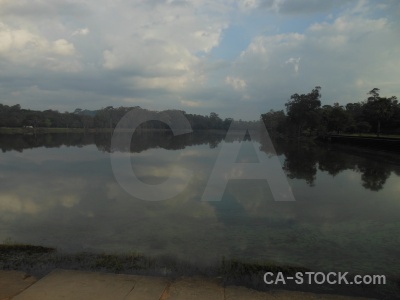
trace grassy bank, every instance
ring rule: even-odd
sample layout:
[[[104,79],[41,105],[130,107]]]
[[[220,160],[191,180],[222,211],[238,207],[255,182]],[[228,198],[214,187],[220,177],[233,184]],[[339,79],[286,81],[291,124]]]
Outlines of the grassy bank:
[[[367,133],[363,133],[365,134],[337,134],[341,136],[358,137],[363,137],[378,138],[387,138],[400,139],[400,135],[396,135],[382,134],[378,137],[377,134]]]
[[[109,133],[114,132],[114,127],[113,129],[109,128],[91,128],[87,129],[81,128],[38,128],[34,129],[30,128],[18,128],[4,127],[0,127],[0,134],[27,134],[31,135],[34,134],[57,133]],[[171,131],[168,129],[154,129],[140,128],[136,128],[135,131],[145,132],[148,131]],[[126,132],[131,133],[133,129],[129,128],[124,129],[119,129],[118,132]],[[226,133],[222,130],[205,130],[212,132],[221,132]]]
[[[263,280],[265,272],[271,272],[275,274],[281,272],[285,276],[294,276],[299,272],[303,273],[316,270],[311,270],[298,266],[277,264],[270,262],[248,262],[232,259],[221,259],[221,262],[214,265],[199,265],[177,260],[172,257],[165,256],[159,257],[150,257],[137,253],[120,254],[92,253],[85,252],[70,254],[58,252],[55,248],[18,244],[0,244],[0,269],[7,270],[20,270],[39,278],[57,268],[90,271],[159,276],[165,276],[172,279],[184,276],[201,276],[207,278],[218,278],[226,285],[240,285],[259,290],[284,289],[320,293],[327,293],[369,297],[373,297],[381,299],[397,299],[400,295],[400,278],[389,278],[387,285],[366,286],[334,285],[296,284],[292,281],[288,281],[284,284],[266,285]]]
[[[90,132],[88,133],[105,132],[109,132],[113,131],[109,128],[100,128],[92,129],[94,128],[89,129],[79,128],[38,128],[34,129],[30,128],[16,128],[4,127],[0,127],[0,134],[31,134],[52,133],[85,133]]]

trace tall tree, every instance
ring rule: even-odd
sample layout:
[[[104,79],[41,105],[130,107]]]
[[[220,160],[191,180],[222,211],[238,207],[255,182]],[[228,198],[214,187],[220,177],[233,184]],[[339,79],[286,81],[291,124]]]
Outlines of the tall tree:
[[[375,88],[368,92],[369,96],[364,106],[364,112],[367,118],[374,121],[377,125],[377,136],[379,137],[381,133],[381,123],[390,119],[394,114],[396,110],[397,104],[397,97],[393,96],[389,98],[385,97],[380,97],[378,88]]]
[[[324,105],[322,109],[322,120],[326,129],[330,132],[333,131],[339,132],[345,130],[348,125],[350,117],[348,112],[338,103],[334,103],[333,107],[329,105]]]
[[[321,105],[321,95],[320,93],[321,87],[317,86],[310,93],[306,94],[293,94],[290,99],[285,105],[287,110],[287,114],[290,122],[296,127],[296,131],[297,137],[301,135],[303,130],[307,129],[311,130],[317,127],[319,119],[319,109]]]
[[[283,133],[285,130],[285,126],[286,118],[285,114],[283,110],[277,111],[275,111],[271,109],[270,111],[266,113],[261,115],[261,119],[263,122],[269,133],[273,135],[277,133]]]

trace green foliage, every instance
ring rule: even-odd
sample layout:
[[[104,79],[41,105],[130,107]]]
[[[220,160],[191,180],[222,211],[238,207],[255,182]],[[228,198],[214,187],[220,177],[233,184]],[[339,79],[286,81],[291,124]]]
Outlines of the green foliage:
[[[270,135],[282,134],[285,133],[286,122],[286,118],[285,114],[283,110],[278,111],[270,110],[270,111],[266,113],[261,115],[261,119],[266,127]]]
[[[217,113],[211,112],[209,116],[196,115],[177,110],[169,110],[158,112],[140,108],[139,106],[131,107],[121,107],[115,108],[111,106],[94,111],[84,110],[78,108],[72,113],[67,112],[61,113],[57,111],[53,110],[38,111],[21,109],[19,104],[10,107],[6,105],[0,104],[0,127],[20,128],[24,126],[31,126],[35,128],[80,128],[86,130],[93,128],[110,129],[115,128],[118,123],[126,113],[132,110],[139,110],[144,119],[156,119],[161,115],[172,122],[176,122],[179,118],[175,118],[177,113],[183,113],[189,121],[193,130],[209,129],[228,130],[233,120],[232,118],[221,119]],[[168,125],[159,121],[153,120],[142,123],[138,129],[169,129]],[[241,122],[234,125],[237,127],[250,125],[254,127],[253,122]],[[127,120],[122,126],[128,128],[132,128],[133,120]],[[178,123],[174,125],[180,126]]]
[[[2,256],[7,255],[11,253],[14,255],[19,252],[27,254],[35,254],[50,253],[56,251],[54,248],[45,247],[41,246],[30,245],[15,243],[11,243],[5,242],[4,244],[0,244],[0,255]]]
[[[368,133],[371,129],[371,125],[367,122],[366,121],[362,121],[362,122],[357,123],[356,128],[358,133]]]
[[[303,130],[313,130],[318,126],[320,114],[319,113],[319,109],[321,105],[321,95],[320,93],[321,87],[317,86],[309,93],[300,95],[296,93],[291,96],[289,101],[285,104],[288,118],[290,123],[294,125],[296,130],[296,135],[299,136],[302,134]]]
[[[322,111],[322,122],[325,129],[329,132],[335,131],[336,132],[340,132],[346,130],[350,122],[350,116],[349,112],[346,111],[342,105],[341,107],[338,103],[334,103],[334,106],[326,105],[323,106]]]
[[[367,133],[374,130],[378,136],[383,132],[387,134],[400,134],[400,105],[395,96],[387,97],[381,97],[379,93],[379,89],[375,88],[368,92],[368,100],[354,103],[349,103],[344,107],[337,103],[333,105],[323,105],[321,108],[321,100],[320,87],[315,87],[309,94],[293,94],[290,99],[286,104],[287,115],[282,111],[271,111],[261,115],[261,119],[264,123],[270,133],[284,133],[299,136],[306,134],[317,134],[340,133],[344,132],[353,134]]]
[[[377,124],[376,130],[379,137],[381,130],[381,126],[382,122],[386,122],[390,120],[395,114],[398,106],[397,97],[393,96],[389,98],[385,97],[380,97],[379,93],[379,89],[375,88],[367,94],[371,95],[368,100],[364,105],[364,113],[366,117],[373,122]]]

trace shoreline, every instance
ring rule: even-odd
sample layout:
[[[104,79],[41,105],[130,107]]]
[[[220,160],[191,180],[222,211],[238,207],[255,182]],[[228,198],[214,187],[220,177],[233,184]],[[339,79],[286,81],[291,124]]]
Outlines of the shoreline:
[[[92,128],[88,129],[80,128],[34,128],[36,129],[30,128],[22,128],[0,127],[0,134],[26,134],[30,135],[34,134],[57,133],[103,133],[112,132],[113,130],[109,128],[98,128],[96,129]]]
[[[378,148],[384,148],[388,149],[399,148],[400,144],[400,139],[397,135],[391,136],[379,136],[381,137],[375,136],[376,137],[370,136],[363,136],[341,135],[331,135],[323,137],[319,137],[316,139],[322,142],[335,144],[336,143],[343,144],[356,145],[365,147]]]
[[[80,133],[84,134],[89,133],[112,133],[116,130],[113,128],[86,128],[88,129],[80,128],[38,128],[34,129],[30,128],[22,128],[0,127],[0,134],[7,134],[11,135],[16,134],[16,135],[20,134],[27,135],[43,134],[56,133]],[[141,128],[136,128],[134,132],[173,132],[169,129],[163,129]],[[192,132],[208,132],[226,134],[227,131],[222,129],[193,129]],[[115,132],[131,133],[132,129],[128,128],[120,129]]]
[[[260,291],[283,290],[292,291],[309,292],[317,294],[329,294],[359,297],[372,297],[380,299],[395,299],[400,297],[400,278],[387,278],[387,284],[374,286],[354,285],[305,284],[299,285],[292,282],[281,284],[268,285],[263,282],[263,275],[267,272],[277,273],[281,272],[286,276],[293,276],[298,272],[315,272],[319,270],[311,270],[300,266],[277,264],[270,262],[262,262],[258,263],[241,261],[237,259],[228,259],[222,258],[220,263],[215,265],[199,265],[177,260],[172,257],[165,256],[161,257],[151,257],[138,253],[119,254],[82,252],[78,253],[63,253],[54,248],[21,244],[0,244],[0,270],[8,270],[21,271],[40,279],[56,269],[60,269],[109,273],[151,276],[160,276],[173,280],[184,277],[201,277],[207,279],[219,279],[224,286],[230,285],[241,286]]]

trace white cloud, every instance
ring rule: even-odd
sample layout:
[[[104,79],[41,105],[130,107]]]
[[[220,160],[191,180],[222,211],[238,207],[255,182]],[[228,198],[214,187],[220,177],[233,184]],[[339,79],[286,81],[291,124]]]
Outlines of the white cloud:
[[[201,103],[197,101],[183,100],[180,101],[180,102],[183,106],[192,107],[197,107],[201,106]]]
[[[255,3],[252,6],[248,5],[250,7],[256,9],[264,9],[271,12],[285,14],[289,14],[293,15],[298,14],[309,14],[321,12],[326,12],[332,10],[332,8],[339,8],[346,5],[350,3],[354,3],[354,0],[341,0],[329,1],[307,0],[297,1],[299,0],[243,0],[246,2]]]
[[[360,101],[371,87],[378,87],[390,95],[399,95],[399,64],[396,59],[400,48],[398,36],[400,9],[399,1],[389,0],[383,5],[370,1],[260,0],[222,1],[202,0],[185,1],[143,0],[97,0],[57,0],[0,0],[0,76],[8,79],[0,87],[0,103],[20,103],[23,107],[43,109],[49,107],[72,110],[79,106],[92,109],[112,105],[116,106],[130,104],[158,110],[182,106],[191,107],[197,113],[217,112],[228,118],[234,103],[245,99],[265,102],[265,108],[282,109],[284,103],[294,92],[307,92],[317,85],[322,85],[323,101]]]
[[[296,58],[292,57],[290,58],[284,63],[288,64],[292,64],[294,68],[294,72],[297,76],[299,72],[300,62],[300,57],[298,57]]]
[[[358,87],[364,87],[365,83],[364,80],[360,79],[357,79],[355,85]]]
[[[79,70],[79,64],[74,58],[70,59],[65,57],[72,57],[75,53],[75,48],[73,44],[64,39],[58,39],[54,41],[50,41],[44,37],[38,34],[36,34],[26,29],[13,28],[3,23],[0,23],[0,56],[4,60],[11,62],[12,64],[25,66],[42,68],[59,71],[75,71]]]
[[[368,1],[366,0],[359,0],[356,5],[356,6],[351,9],[351,12],[356,14],[359,13],[364,14],[368,12],[369,10]]]
[[[246,89],[247,84],[246,83],[243,79],[231,77],[232,76],[227,76],[225,79],[226,84],[230,85],[232,87],[236,90],[238,91],[242,91]]]
[[[64,39],[60,39],[53,42],[53,49],[54,53],[65,56],[73,55],[75,53],[75,49],[74,45],[70,43]]]
[[[366,91],[376,86],[385,90],[387,94],[394,95],[399,93],[400,61],[395,59],[397,49],[400,49],[400,41],[397,37],[398,33],[395,24],[384,18],[372,18],[361,15],[347,14],[336,17],[331,23],[327,22],[314,23],[303,33],[290,33],[255,37],[246,49],[235,62],[235,70],[237,75],[242,78],[246,78],[247,89],[252,99],[265,99],[271,103],[278,100],[285,102],[294,92],[306,92],[318,85],[322,86],[323,101],[330,102],[339,101],[343,103],[364,100]],[[300,75],[300,56],[302,70]],[[293,72],[299,76],[290,76]]]
[[[190,86],[190,82],[205,81],[204,74],[200,71],[201,58],[218,45],[222,31],[227,26],[226,21],[215,15],[222,8],[206,3],[205,7],[198,8],[206,11],[202,13],[196,13],[198,2],[188,2],[182,5],[165,2],[159,2],[156,7],[137,2],[133,10],[127,3],[112,8],[120,17],[110,28],[106,28],[106,49],[103,53],[103,67],[108,70],[122,70],[138,73],[135,80],[141,87],[150,89],[155,88],[166,88],[170,90],[180,90]],[[110,35],[110,31],[118,32],[118,36]]]
[[[81,16],[87,12],[85,8],[86,1],[56,0],[58,1],[40,0],[20,0],[16,1],[12,0],[0,0],[0,14],[3,17],[11,16],[13,18],[29,19],[30,18],[34,19],[37,21],[40,19],[52,19],[61,15],[72,16]]]
[[[184,89],[189,79],[184,76],[178,76],[174,77],[171,76],[167,77],[132,77],[132,88],[147,89],[162,89],[174,91]]]
[[[49,46],[47,40],[26,30],[22,29],[13,29],[3,23],[0,23],[0,53],[3,55],[17,55],[23,51],[27,52],[44,51],[42,50]]]
[[[240,0],[239,2],[238,0],[238,5],[241,10],[245,11],[257,8],[258,6],[259,8],[260,2],[257,0]]]
[[[252,54],[256,54],[256,55],[260,54],[262,55],[267,54],[267,51],[265,46],[264,39],[262,36],[257,36],[259,37],[255,37],[246,50],[247,51],[243,51],[240,56],[242,57],[251,53]]]
[[[88,35],[90,32],[91,31],[87,28],[82,28],[80,29],[79,29],[73,32],[72,35],[73,36],[79,35],[82,36]]]

